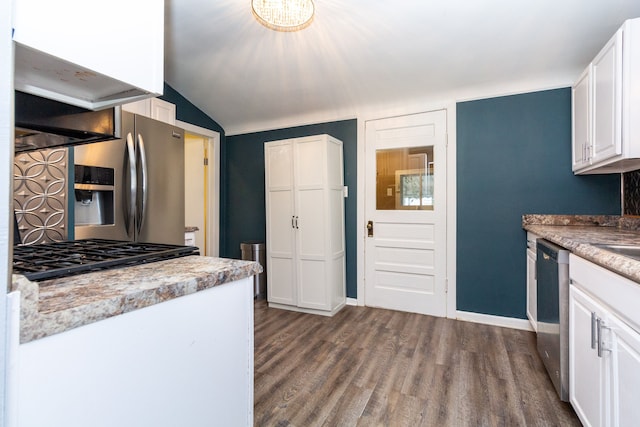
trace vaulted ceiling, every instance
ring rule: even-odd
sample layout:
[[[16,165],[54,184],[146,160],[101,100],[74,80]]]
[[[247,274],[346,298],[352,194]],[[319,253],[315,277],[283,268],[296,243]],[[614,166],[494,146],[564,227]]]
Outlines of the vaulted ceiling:
[[[401,0],[315,0],[316,15],[312,24],[302,31],[290,33],[272,31],[259,24],[252,15],[250,0],[165,0],[165,81],[220,124],[229,135],[321,121],[352,118],[373,107],[445,99],[451,101],[570,85],[626,18],[640,17],[640,0]]]

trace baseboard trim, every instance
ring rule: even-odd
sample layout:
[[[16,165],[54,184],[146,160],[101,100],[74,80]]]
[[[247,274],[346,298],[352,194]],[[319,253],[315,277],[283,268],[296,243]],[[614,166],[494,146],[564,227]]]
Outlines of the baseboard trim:
[[[528,319],[521,319],[490,315],[470,312],[460,311],[456,311],[456,319],[459,320],[496,326],[529,331],[534,331],[534,330]]]
[[[351,306],[357,306],[358,304],[358,300],[355,298],[346,298],[346,305]]]

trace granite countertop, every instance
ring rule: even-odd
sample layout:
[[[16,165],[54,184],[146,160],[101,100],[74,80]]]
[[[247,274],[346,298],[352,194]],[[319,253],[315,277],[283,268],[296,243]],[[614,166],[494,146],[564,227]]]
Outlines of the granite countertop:
[[[607,244],[640,245],[640,218],[612,216],[524,215],[522,223],[524,229],[567,249],[577,255],[634,281],[640,283],[640,261],[607,250],[593,245],[596,244]]]
[[[24,343],[165,301],[252,276],[261,272],[262,268],[258,262],[198,256],[186,257],[127,267],[38,282],[32,282],[21,275],[13,274],[12,290],[21,291],[21,319],[20,342]]]

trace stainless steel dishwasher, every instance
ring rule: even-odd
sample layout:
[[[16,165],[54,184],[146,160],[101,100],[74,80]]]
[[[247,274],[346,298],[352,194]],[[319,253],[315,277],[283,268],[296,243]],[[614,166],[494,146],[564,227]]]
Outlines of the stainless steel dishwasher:
[[[537,260],[536,264],[537,282],[537,349],[550,376],[554,386],[561,400],[569,401],[569,351],[568,347],[569,297],[569,251],[543,239],[537,239]]]

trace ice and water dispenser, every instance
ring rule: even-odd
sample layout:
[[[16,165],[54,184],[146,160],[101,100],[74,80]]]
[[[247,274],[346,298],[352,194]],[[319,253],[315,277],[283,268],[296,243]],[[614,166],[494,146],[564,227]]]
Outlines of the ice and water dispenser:
[[[75,208],[74,212],[76,225],[108,225],[114,223],[114,169],[102,167],[80,165],[76,164],[74,169],[75,175],[74,183],[75,197]]]

